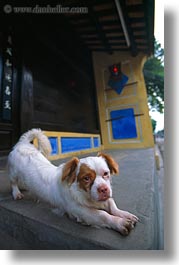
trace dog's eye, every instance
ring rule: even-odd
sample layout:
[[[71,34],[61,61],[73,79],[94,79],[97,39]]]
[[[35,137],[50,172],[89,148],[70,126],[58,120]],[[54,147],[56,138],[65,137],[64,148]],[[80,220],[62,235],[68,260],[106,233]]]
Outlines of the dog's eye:
[[[104,171],[103,178],[108,179],[109,177],[109,172],[106,171],[105,173]]]
[[[90,178],[89,176],[85,176],[83,179],[87,182],[89,182]]]

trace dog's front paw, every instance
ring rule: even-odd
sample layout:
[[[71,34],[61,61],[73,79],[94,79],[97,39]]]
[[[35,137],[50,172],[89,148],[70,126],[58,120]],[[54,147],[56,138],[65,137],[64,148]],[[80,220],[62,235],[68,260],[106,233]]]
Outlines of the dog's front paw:
[[[130,213],[127,214],[127,219],[131,220],[134,226],[139,220],[140,219],[136,216]]]
[[[123,236],[127,236],[133,228],[133,222],[131,220],[124,218],[120,218],[118,225],[118,230]]]
[[[121,211],[120,214],[121,217],[124,218],[125,218],[131,221],[133,224],[134,225],[139,221],[138,217],[126,211]]]
[[[24,198],[24,195],[20,192],[15,194],[13,192],[13,196],[14,200],[20,200]]]

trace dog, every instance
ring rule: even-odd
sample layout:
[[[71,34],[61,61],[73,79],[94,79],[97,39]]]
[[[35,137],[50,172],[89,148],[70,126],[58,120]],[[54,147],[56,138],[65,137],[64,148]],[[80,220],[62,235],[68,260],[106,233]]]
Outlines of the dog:
[[[76,156],[69,161],[58,166],[53,165],[46,157],[51,153],[51,146],[49,140],[40,129],[32,129],[21,136],[18,142],[8,156],[8,174],[12,189],[12,196],[16,201],[24,197],[17,184],[20,182],[24,183],[28,190],[34,194],[40,199],[42,199],[58,209],[62,213],[66,213],[69,217],[74,219],[78,222],[97,227],[106,227],[117,231],[124,235],[128,235],[131,230],[138,221],[136,216],[128,212],[118,209],[112,197],[111,176],[119,173],[119,169],[118,165],[111,156],[103,153],[98,154],[98,156],[79,159]],[[35,147],[31,142],[36,138],[38,141],[38,147]]]

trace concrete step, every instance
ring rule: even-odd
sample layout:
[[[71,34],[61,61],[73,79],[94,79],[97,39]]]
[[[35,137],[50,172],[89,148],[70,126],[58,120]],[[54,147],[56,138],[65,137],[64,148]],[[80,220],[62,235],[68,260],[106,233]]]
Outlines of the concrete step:
[[[13,201],[11,196],[9,183],[6,175],[6,171],[1,169],[0,174],[0,232],[14,240],[14,244],[8,244],[4,242],[3,238],[0,239],[0,248],[6,247],[6,249],[77,249],[85,250],[98,249],[138,250],[159,249],[158,236],[159,227],[156,197],[155,176],[155,162],[153,149],[141,150],[107,151],[119,162],[120,168],[120,177],[113,177],[113,192],[115,200],[120,209],[129,211],[137,215],[140,219],[140,221],[127,237],[121,236],[118,232],[104,228],[96,228],[82,225],[70,219],[66,216],[60,217],[54,213],[49,205],[43,202],[36,202],[26,191],[24,200],[18,201]],[[63,161],[57,161],[54,163],[58,164]]]

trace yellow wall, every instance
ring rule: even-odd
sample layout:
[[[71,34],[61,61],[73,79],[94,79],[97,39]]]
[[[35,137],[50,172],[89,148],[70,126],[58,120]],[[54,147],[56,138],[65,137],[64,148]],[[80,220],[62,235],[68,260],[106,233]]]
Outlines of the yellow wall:
[[[98,52],[93,52],[93,61],[96,85],[97,96],[98,102],[101,131],[102,142],[105,149],[112,148],[142,148],[153,147],[154,144],[151,121],[149,116],[149,112],[147,102],[147,97],[144,79],[142,69],[143,69],[143,65],[146,59],[145,55],[141,54],[133,58],[128,52],[116,52],[111,55],[109,54]],[[111,122],[106,122],[106,120],[110,119],[110,110],[126,109],[127,108],[133,108],[135,114],[144,114],[135,118],[137,133],[137,138],[125,139],[113,139],[112,133]],[[129,77],[128,83],[129,85],[125,87],[120,95],[113,90],[105,91],[109,88],[107,84],[110,75],[109,73],[108,66],[120,62],[122,63],[122,72]]]

